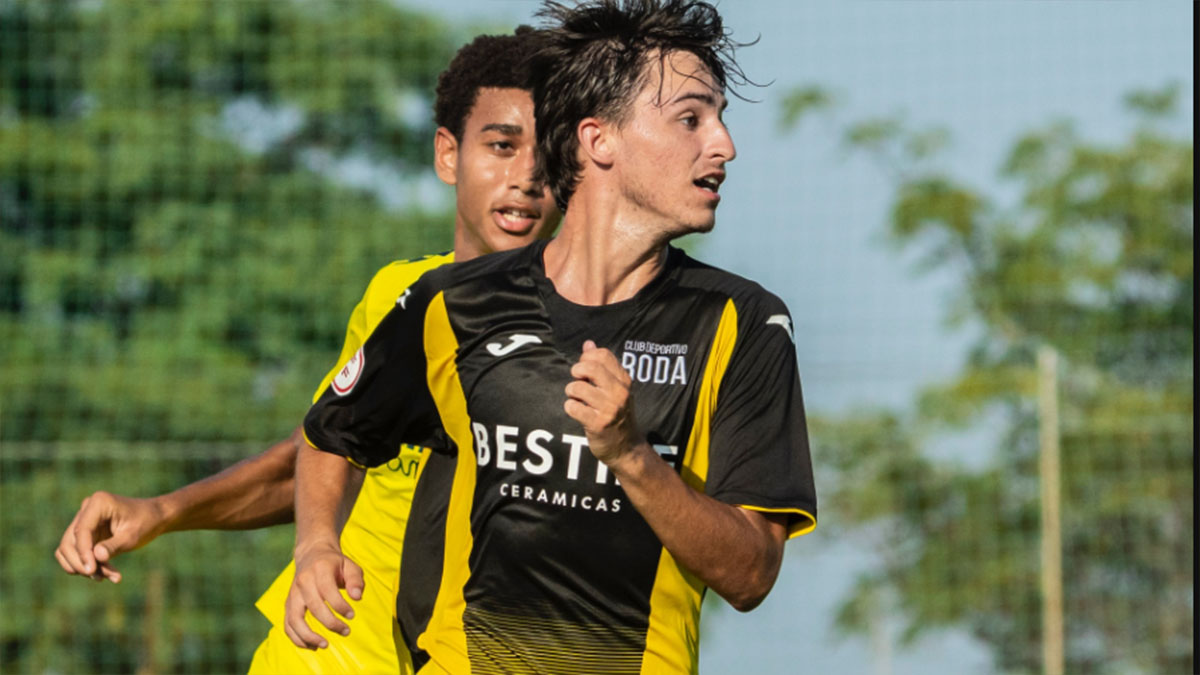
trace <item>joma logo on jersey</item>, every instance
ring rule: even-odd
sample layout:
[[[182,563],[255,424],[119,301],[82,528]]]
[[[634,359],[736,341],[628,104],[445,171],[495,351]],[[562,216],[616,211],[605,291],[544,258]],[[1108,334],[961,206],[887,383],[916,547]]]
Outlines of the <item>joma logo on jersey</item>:
[[[508,344],[502,344],[497,342],[489,343],[486,346],[488,352],[494,356],[499,357],[504,356],[523,346],[530,344],[541,344],[542,340],[538,337],[534,335],[516,333],[509,336]]]
[[[783,328],[786,332],[790,340],[794,343],[794,334],[792,324],[790,319],[787,315],[781,314],[769,316],[765,323],[768,325],[777,325]]]

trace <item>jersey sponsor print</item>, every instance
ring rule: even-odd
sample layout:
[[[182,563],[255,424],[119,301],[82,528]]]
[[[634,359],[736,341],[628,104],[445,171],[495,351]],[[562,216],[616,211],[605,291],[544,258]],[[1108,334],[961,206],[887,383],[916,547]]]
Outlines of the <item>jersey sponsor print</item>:
[[[389,460],[400,442],[431,447],[415,494],[402,559],[396,618],[418,664],[428,657],[448,672],[693,672],[697,669],[699,612],[704,586],[674,562],[604,465],[591,455],[583,429],[563,411],[564,389],[586,339],[611,350],[631,376],[638,423],[653,447],[692,487],[729,504],[788,514],[791,535],[814,528],[816,511],[803,408],[791,335],[768,317],[787,316],[781,301],[751,282],[699,263],[671,248],[664,271],[632,299],[603,307],[578,306],[558,296],[542,268],[543,242],[526,248],[436,270],[413,285],[405,305],[390,312],[365,342],[360,380],[345,397],[332,390],[318,398],[305,421],[306,433],[315,446],[370,466]]]

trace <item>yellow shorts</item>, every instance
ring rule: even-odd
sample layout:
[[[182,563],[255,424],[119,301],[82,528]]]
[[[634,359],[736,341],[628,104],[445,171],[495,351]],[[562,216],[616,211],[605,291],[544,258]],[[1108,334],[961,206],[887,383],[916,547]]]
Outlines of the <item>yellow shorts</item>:
[[[300,648],[293,644],[284,631],[284,604],[294,576],[294,562],[287,567],[255,604],[272,623],[272,628],[255,653],[249,669],[249,675],[328,675],[357,673],[394,675],[398,672],[411,672],[411,665],[402,671],[402,662],[409,662],[407,651],[402,649],[404,659],[399,658],[395,639],[394,596],[391,583],[375,578],[365,571],[365,587],[362,600],[350,602],[356,615],[350,620],[343,619],[350,628],[350,636],[334,635],[309,616],[308,624],[326,640],[329,648],[313,651]]]

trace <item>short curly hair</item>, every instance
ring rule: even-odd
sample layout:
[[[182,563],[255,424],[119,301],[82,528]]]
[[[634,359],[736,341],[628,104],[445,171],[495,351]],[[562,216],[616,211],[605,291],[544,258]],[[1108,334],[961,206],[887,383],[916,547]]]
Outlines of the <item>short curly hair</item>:
[[[445,71],[439,75],[434,108],[434,121],[440,127],[445,127],[461,142],[465,121],[476,100],[479,88],[513,88],[531,91],[529,61],[539,45],[538,37],[540,32],[527,25],[518,26],[512,35],[481,35],[460,49]]]

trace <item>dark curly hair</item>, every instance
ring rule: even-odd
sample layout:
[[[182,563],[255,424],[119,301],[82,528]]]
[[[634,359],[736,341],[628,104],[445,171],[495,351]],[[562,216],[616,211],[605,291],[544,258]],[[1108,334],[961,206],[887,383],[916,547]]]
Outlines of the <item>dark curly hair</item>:
[[[460,49],[447,68],[439,75],[434,108],[434,120],[436,124],[449,130],[457,139],[461,140],[465,121],[475,103],[479,88],[511,88],[531,90],[528,64],[539,43],[537,39],[539,32],[526,24],[517,28],[512,35],[481,35]]]
[[[665,57],[673,51],[691,52],[706,66],[721,89],[749,83],[733,56],[735,48],[746,45],[734,42],[724,28],[720,14],[712,4],[697,0],[592,0],[573,8],[548,0],[536,14],[546,21],[531,67],[532,85],[536,120],[537,156],[536,175],[549,186],[560,209],[564,210],[577,185],[582,167],[577,157],[579,145],[575,130],[582,118],[595,117],[620,124],[627,119],[633,101],[647,80],[647,64],[656,57],[662,69]]]

